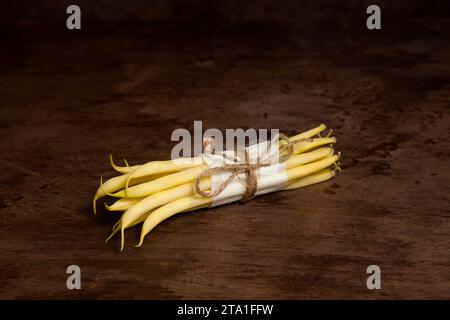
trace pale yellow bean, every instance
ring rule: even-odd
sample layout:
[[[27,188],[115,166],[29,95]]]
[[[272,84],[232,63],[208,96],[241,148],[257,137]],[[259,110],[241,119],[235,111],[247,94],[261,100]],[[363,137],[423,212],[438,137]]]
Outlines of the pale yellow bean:
[[[144,197],[157,192],[168,189],[175,186],[195,180],[198,175],[208,167],[205,165],[192,168],[179,172],[167,175],[149,182],[139,184],[129,188],[126,190],[122,190],[111,195],[113,196],[118,197],[126,197],[131,198]]]
[[[205,207],[209,206],[211,202],[211,198],[205,198],[198,195],[193,196],[185,197],[169,203],[157,209],[150,214],[144,222],[142,229],[139,244],[136,246],[139,247],[142,245],[145,235],[149,233],[153,228],[166,219],[178,213],[189,210],[194,208],[198,208]]]
[[[283,189],[284,190],[289,190],[296,189],[304,187],[322,182],[326,181],[334,177],[336,172],[330,169],[326,169],[317,173],[301,178],[292,181],[286,185]]]

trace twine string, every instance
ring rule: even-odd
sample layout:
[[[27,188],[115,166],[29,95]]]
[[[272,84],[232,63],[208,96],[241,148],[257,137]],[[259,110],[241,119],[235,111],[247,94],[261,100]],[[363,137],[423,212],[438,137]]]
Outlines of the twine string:
[[[251,163],[249,152],[245,147],[237,150],[236,154],[244,154],[244,162],[242,163],[225,164],[219,167],[208,168],[199,174],[195,181],[195,189],[196,193],[203,197],[213,197],[218,195],[241,173],[245,174],[245,178],[246,188],[242,200],[244,203],[250,200],[254,197],[257,190],[257,177],[256,170],[263,167],[267,167],[273,165],[275,162],[282,163],[288,160],[294,154],[294,141],[289,140],[287,136],[283,134],[278,134],[279,143],[282,141],[287,142],[279,147],[278,152],[263,160],[258,155],[257,157],[255,163]],[[231,172],[230,176],[215,189],[208,192],[201,190],[200,185],[200,181],[205,177],[226,172]],[[213,140],[210,139],[204,142],[204,147],[205,149],[212,144]],[[271,150],[272,145],[272,141],[270,141],[269,150]]]

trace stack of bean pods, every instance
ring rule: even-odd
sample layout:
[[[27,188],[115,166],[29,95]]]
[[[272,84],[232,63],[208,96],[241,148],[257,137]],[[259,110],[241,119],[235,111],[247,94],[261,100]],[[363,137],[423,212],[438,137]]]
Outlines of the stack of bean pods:
[[[117,166],[111,158],[111,165],[120,175],[112,178],[101,184],[94,197],[93,204],[95,213],[97,200],[105,196],[117,198],[115,202],[109,205],[105,204],[106,208],[111,211],[124,211],[118,222],[114,225],[112,234],[108,237],[107,241],[117,233],[121,231],[121,251],[124,246],[124,231],[129,228],[142,223],[140,239],[138,246],[142,245],[145,236],[162,221],[178,213],[194,210],[210,206],[213,199],[196,194],[195,180],[208,167],[202,156],[194,158],[189,158],[189,161],[170,160],[164,161],[152,161],[141,165],[129,166]],[[288,190],[300,188],[328,180],[334,177],[339,168],[338,162],[341,155],[335,153],[332,146],[336,143],[336,138],[331,135],[331,129],[325,138],[320,135],[326,128],[324,124],[312,129],[288,138],[292,142],[293,150],[292,154],[285,164],[287,180],[282,190]],[[201,190],[209,191],[211,187],[211,177],[204,177],[200,182],[199,186]]]

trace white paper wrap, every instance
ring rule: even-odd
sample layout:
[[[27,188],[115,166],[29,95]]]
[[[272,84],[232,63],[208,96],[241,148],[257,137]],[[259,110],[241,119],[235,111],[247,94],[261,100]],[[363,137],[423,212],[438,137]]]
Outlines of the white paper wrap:
[[[282,189],[287,183],[287,176],[285,163],[275,163],[272,165],[256,169],[257,185],[256,195],[264,194]],[[235,177],[226,187],[221,193],[213,197],[211,207],[217,206],[242,199],[246,189],[246,175],[243,173]],[[265,141],[260,143],[252,145],[246,148],[250,159],[251,163],[255,163],[258,158],[263,162],[268,159],[278,159],[278,143]],[[233,161],[235,153],[234,151],[224,151],[219,154],[213,154],[206,152],[203,155],[203,159],[209,168],[221,167],[225,164],[240,164],[245,163],[245,159],[238,158],[236,163]],[[233,173],[230,171],[211,175],[211,191],[213,192],[219,188],[228,178]]]

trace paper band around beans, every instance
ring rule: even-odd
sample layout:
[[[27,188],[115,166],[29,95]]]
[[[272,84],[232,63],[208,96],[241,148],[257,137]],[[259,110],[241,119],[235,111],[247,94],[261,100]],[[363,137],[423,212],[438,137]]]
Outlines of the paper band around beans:
[[[340,170],[339,163],[340,153],[335,153],[332,146],[336,143],[336,138],[332,136],[332,129],[324,138],[320,135],[326,128],[325,124],[291,137],[280,134],[272,139],[237,150],[211,151],[212,141],[209,141],[202,155],[198,157],[163,161],[152,161],[142,165],[118,167],[110,157],[112,167],[122,175],[114,177],[101,184],[93,199],[94,214],[96,210],[96,203],[99,198],[106,196],[120,198],[111,205],[104,204],[109,211],[124,211],[120,219],[113,227],[113,231],[106,241],[121,231],[121,251],[124,247],[124,229],[143,223],[139,242],[136,247],[141,246],[146,235],[161,222],[175,214],[207,207],[212,207],[236,201],[246,202],[261,194],[282,190],[290,190],[304,187],[331,179]]]

